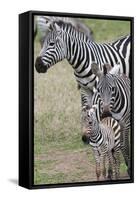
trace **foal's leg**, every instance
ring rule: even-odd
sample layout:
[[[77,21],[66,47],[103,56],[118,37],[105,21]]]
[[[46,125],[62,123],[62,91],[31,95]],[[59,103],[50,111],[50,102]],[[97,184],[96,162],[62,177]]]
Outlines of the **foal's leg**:
[[[116,153],[115,151],[113,157],[114,155],[114,160],[115,164],[114,162],[115,168],[115,178],[116,180],[119,179],[120,175],[120,151],[116,151]]]
[[[97,181],[99,181],[101,174],[100,162],[101,158],[98,151],[96,150],[94,150],[94,153],[96,165],[96,173]]]
[[[104,179],[106,180],[106,155],[104,155],[102,159],[104,160],[102,160],[103,164],[103,170],[102,171]]]
[[[111,180],[112,180],[113,176],[113,159],[112,154],[110,151],[108,154],[108,160],[109,164],[108,169],[108,179]]]

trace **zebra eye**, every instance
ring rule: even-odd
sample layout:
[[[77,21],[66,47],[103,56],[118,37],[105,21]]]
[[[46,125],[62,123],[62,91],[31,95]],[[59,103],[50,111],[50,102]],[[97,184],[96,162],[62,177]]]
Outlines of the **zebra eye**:
[[[116,91],[115,90],[115,87],[112,87],[112,92]]]
[[[54,42],[50,42],[49,44],[50,46],[54,46]]]

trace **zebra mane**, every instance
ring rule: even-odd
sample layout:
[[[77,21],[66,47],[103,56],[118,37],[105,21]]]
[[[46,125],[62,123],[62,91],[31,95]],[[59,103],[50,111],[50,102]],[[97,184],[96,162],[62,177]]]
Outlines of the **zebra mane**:
[[[79,30],[77,29],[79,28],[77,28],[69,22],[65,22],[61,20],[56,20],[58,21],[54,21],[50,26],[51,31],[56,23],[61,29],[62,30],[67,32],[68,30],[68,34],[70,31],[72,35],[73,33],[74,35],[77,34],[85,41],[87,42],[91,41],[89,37],[88,39],[88,36],[83,32]]]
[[[75,29],[74,25],[73,25],[69,22],[65,22],[61,20],[57,21],[54,21],[54,23],[55,23],[61,27],[63,27],[63,28],[67,26],[69,27],[73,27]]]
[[[54,21],[54,23],[58,25],[58,26],[64,30],[64,29],[68,30],[69,29],[73,30],[78,31],[74,26],[75,25],[73,25],[69,22],[65,22],[61,20],[57,21]]]

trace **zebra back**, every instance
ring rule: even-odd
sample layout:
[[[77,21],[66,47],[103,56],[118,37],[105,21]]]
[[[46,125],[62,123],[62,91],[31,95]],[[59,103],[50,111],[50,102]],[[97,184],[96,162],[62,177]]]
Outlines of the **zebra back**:
[[[126,53],[128,48],[130,48],[130,46],[131,36],[127,35],[127,36],[122,37],[115,41],[111,43],[112,46],[120,52],[121,56],[125,59],[126,57]],[[121,45],[122,43],[122,47]]]

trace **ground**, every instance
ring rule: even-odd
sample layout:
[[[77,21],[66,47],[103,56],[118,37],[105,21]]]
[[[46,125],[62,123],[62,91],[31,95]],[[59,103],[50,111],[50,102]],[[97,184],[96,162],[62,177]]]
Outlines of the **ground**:
[[[80,106],[80,92],[77,88],[77,84],[74,77],[72,68],[65,60],[50,68],[46,74],[38,74],[34,68],[34,184],[41,184],[64,183],[94,181],[96,180],[95,171],[95,163],[91,147],[83,144],[81,139]],[[84,20],[94,32],[95,40],[100,42],[113,41],[119,37],[127,34],[130,30],[129,22],[101,20]],[[126,167],[121,156],[120,178],[123,179],[128,178],[126,171]],[[35,39],[35,59],[40,50],[40,46],[38,42],[38,38]]]

